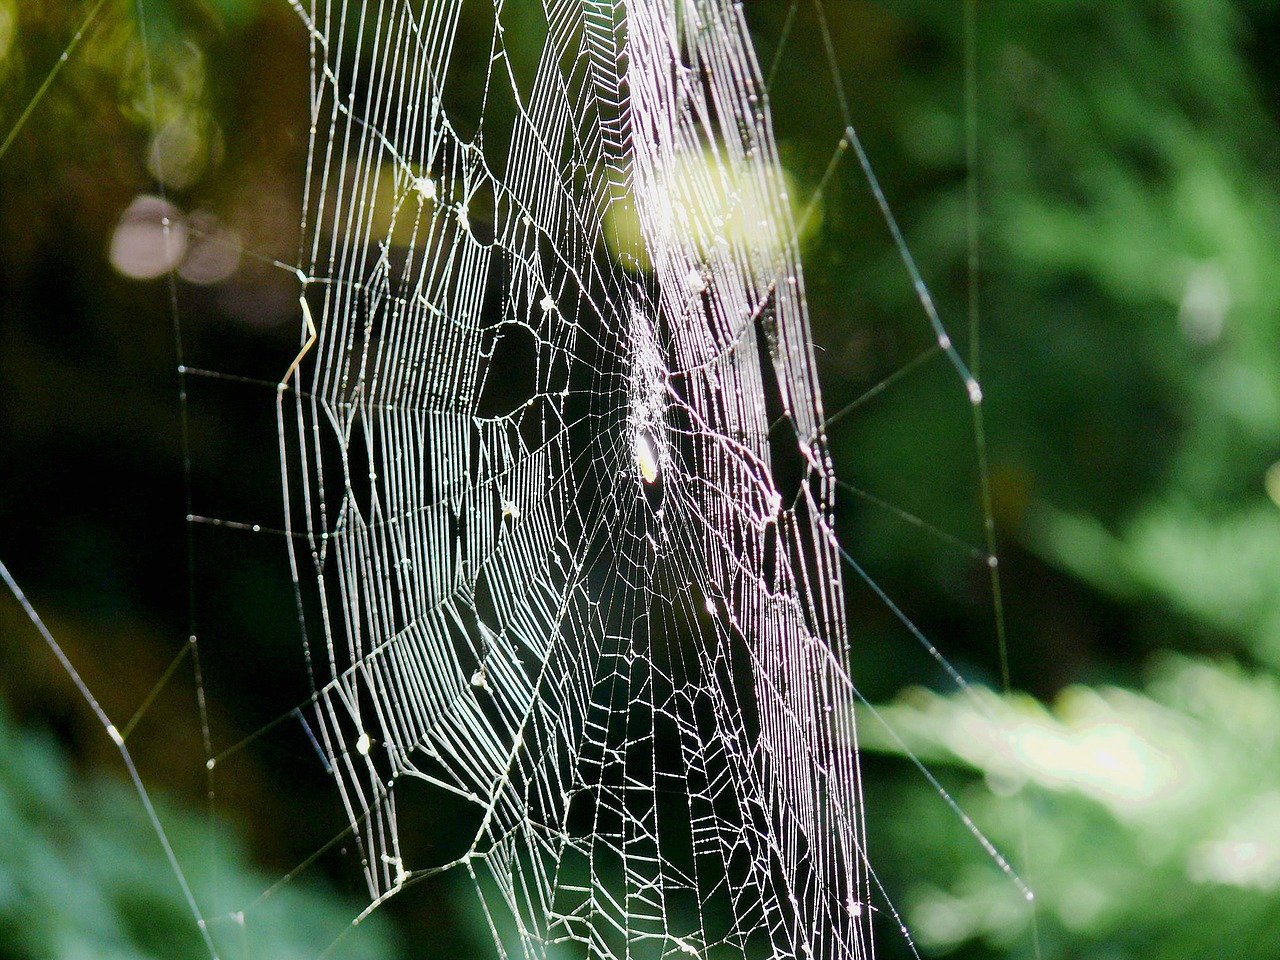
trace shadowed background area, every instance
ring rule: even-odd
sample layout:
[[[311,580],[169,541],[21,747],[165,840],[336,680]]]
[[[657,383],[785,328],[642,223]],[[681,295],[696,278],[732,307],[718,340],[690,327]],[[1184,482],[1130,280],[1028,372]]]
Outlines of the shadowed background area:
[[[860,169],[847,161],[825,188],[802,246],[827,413],[884,389],[832,423],[843,545],[979,692],[964,696],[871,590],[849,576],[855,683],[895,731],[862,716],[872,862],[924,955],[1081,957],[1275,957],[1280,935],[1280,286],[1279,4],[1268,0],[978,2],[973,108],[966,107],[964,4],[950,0],[830,0],[824,7],[857,128],[943,317],[968,356],[971,256],[975,251],[991,496],[1003,580],[1009,692],[997,646],[973,421],[952,369],[929,351],[933,338]],[[274,385],[298,349],[297,252],[308,127],[308,35],[284,0],[150,0],[134,3],[0,0],[0,138],[8,136],[65,50],[70,55],[0,158],[0,553],[117,725],[137,715],[128,739],[183,863],[228,902],[209,904],[233,955],[316,956],[348,927],[363,895],[341,834],[346,820],[309,744],[265,737],[209,786],[197,694],[202,693],[216,749],[254,735],[305,695],[296,615],[282,538]],[[15,602],[0,613],[0,958],[204,956],[172,874],[102,730]],[[819,183],[842,130],[811,5],[748,2],[787,176],[806,194]],[[491,937],[465,876],[413,887],[337,947],[340,956],[491,956]],[[901,756],[905,745],[919,756],[1038,892],[1037,918],[923,776]],[[447,839],[451,808],[425,795],[401,808],[403,829]],[[252,943],[236,948],[232,915],[305,861],[308,868],[269,898]],[[175,367],[175,331],[189,367],[247,376],[248,381],[189,375],[185,440]],[[970,234],[966,125],[977,129],[977,247]],[[911,954],[887,917],[877,932],[884,957]],[[187,488],[199,516],[264,528],[258,534],[186,518]],[[463,31],[483,47],[489,28],[463,4]],[[200,633],[198,666],[185,640]]]

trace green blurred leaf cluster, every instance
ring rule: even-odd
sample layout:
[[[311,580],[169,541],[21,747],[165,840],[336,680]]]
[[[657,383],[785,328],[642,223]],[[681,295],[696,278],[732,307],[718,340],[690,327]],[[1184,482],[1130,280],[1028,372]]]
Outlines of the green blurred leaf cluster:
[[[137,794],[116,778],[82,775],[69,768],[60,748],[47,736],[17,726],[0,710],[0,854],[0,956],[8,960],[162,960],[207,960],[208,950]],[[222,829],[215,833],[205,818],[161,801],[157,810],[168,838],[187,867],[198,865],[190,880],[209,921],[209,930],[223,958],[263,957],[312,960],[350,926],[354,906],[313,883],[290,883],[253,908],[251,930],[237,911],[257,902],[271,881],[248,865],[244,849]],[[360,960],[378,960],[395,954],[390,928],[375,917],[341,943],[333,955]]]
[[[1024,694],[910,692],[879,711],[905,747],[868,712],[858,724],[864,747],[901,757],[911,750],[928,765],[1036,890],[1034,911],[916,770],[870,761],[873,857],[925,953],[1022,957],[1275,957],[1280,945],[1280,506],[1280,146],[1276,110],[1277,5],[1219,0],[1145,0],[1126,4],[1064,0],[977,4],[983,351],[998,525],[1002,530],[1014,678],[1054,704],[1048,708]],[[908,223],[948,315],[965,316],[963,103],[952,94],[964,40],[954,5],[906,1],[883,4],[929,52],[899,114]],[[926,462],[923,454],[893,457],[905,422],[931,435],[918,393],[875,410],[845,449],[870,490],[893,490]],[[909,540],[883,517],[865,528],[872,547],[883,531],[888,569],[901,566],[900,593],[910,597],[922,569],[937,577],[939,547]],[[965,502],[926,504],[924,515],[963,530]],[[975,644],[961,638],[959,648],[981,665],[969,675],[997,682]],[[881,296],[908,312],[910,297],[890,282]],[[991,630],[970,617],[959,628],[989,638]],[[963,434],[946,456],[964,462]]]
[[[1159,659],[1142,691],[1112,686],[1066,688],[1049,708],[1023,695],[998,696],[981,689],[945,696],[917,689],[875,712],[864,711],[859,724],[864,746],[899,753],[905,746],[930,765],[983,832],[1016,861],[1035,892],[1040,957],[1271,958],[1280,938],[1280,683],[1270,674],[1249,674],[1231,665],[1168,655]],[[902,784],[875,797],[897,811],[878,842],[880,871],[905,882],[901,907],[918,943],[932,953],[978,940],[1008,956],[1032,956],[1032,908],[958,820],[937,814],[938,798],[930,792]]]

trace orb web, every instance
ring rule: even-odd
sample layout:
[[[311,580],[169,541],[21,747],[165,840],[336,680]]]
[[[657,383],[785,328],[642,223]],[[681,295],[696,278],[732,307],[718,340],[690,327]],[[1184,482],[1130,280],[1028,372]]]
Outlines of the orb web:
[[[826,443],[799,256],[800,205],[778,158],[765,87],[739,6],[718,0],[497,2],[468,3],[295,3],[311,42],[311,132],[299,273],[303,339],[277,395],[285,514],[313,697],[300,714],[322,749],[358,843],[371,905],[443,868],[472,874],[500,950],[538,957],[563,942],[590,956],[855,957],[870,955],[870,878],[866,861],[839,551],[832,524],[835,483]],[[399,796],[411,781],[460,798],[473,813],[467,850],[442,862],[405,841],[398,826]],[[479,78],[484,94],[478,111],[466,97]]]

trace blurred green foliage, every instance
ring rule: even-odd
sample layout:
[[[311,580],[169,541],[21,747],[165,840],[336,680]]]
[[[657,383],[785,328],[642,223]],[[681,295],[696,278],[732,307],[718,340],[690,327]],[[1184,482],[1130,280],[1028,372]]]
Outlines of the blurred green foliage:
[[[1037,955],[1029,935],[1033,914],[1009,880],[956,820],[936,815],[937,796],[912,784],[874,785],[871,797],[895,810],[877,841],[879,871],[906,888],[901,902],[918,944],[931,952],[948,951],[972,941],[986,948],[963,954],[1021,957],[1271,958],[1280,942],[1280,915],[1275,896],[1280,874],[1280,683],[1270,674],[1249,674],[1229,664],[1164,655],[1156,659],[1142,688],[1068,686],[1049,707],[1021,694],[999,697],[983,691],[945,696],[917,689],[877,711],[864,710],[859,723],[863,747],[899,752],[906,746],[937,774],[986,835],[1013,858],[1036,893]]]
[[[982,0],[976,4],[977,113],[965,114],[963,4],[957,0],[831,0],[824,4],[859,130],[954,338],[968,351],[966,123],[977,123],[981,364],[1015,694],[957,693],[873,596],[850,585],[858,685],[1034,888],[1042,957],[1274,957],[1280,950],[1280,691],[1280,136],[1280,5],[1273,0]],[[213,215],[254,255],[293,259],[306,135],[307,40],[288,4],[259,0],[145,2],[159,130],[152,131],[134,3],[110,0],[0,166],[0,550],[45,603],[102,625],[103,641],[77,649],[132,710],[174,651],[163,639],[187,636],[180,458],[165,284],[127,281],[108,266],[110,236],[122,212],[162,174],[174,204]],[[0,957],[201,955],[168,865],[128,788],[66,765],[32,726],[3,722],[0,762]],[[1032,957],[1032,911],[874,716],[863,715],[873,861],[924,953]],[[804,251],[828,411],[836,411],[917,358],[932,337],[858,169],[846,163],[824,193],[821,226]],[[973,423],[956,377],[934,358],[831,430],[840,477],[970,543],[982,543]],[[210,538],[197,540],[198,610],[215,731],[232,743],[275,715],[261,704],[298,674],[285,575],[276,561]],[[843,543],[975,683],[999,686],[985,565],[870,500],[847,497],[840,518]],[[177,284],[188,350],[215,369],[226,356],[271,378],[293,356],[295,292],[251,255],[220,285]],[[798,184],[816,186],[841,130],[823,64],[820,34],[805,2],[780,54],[788,3],[750,2],[784,157]],[[269,406],[256,396],[215,405],[193,387],[194,484],[211,514],[255,519],[274,516],[275,425],[252,420]],[[29,101],[90,7],[47,0],[0,0],[0,135]],[[315,956],[354,909],[295,882],[254,925],[256,956]],[[161,809],[185,862],[207,862],[233,900],[250,903],[267,885],[225,837],[202,854],[209,827],[174,802]],[[249,795],[238,805],[259,857],[297,864],[316,846],[308,829],[281,830],[273,803]],[[79,754],[75,693],[46,677],[36,698],[15,688],[31,678],[15,667],[0,682],[32,722],[52,723]],[[464,953],[488,935],[478,916],[475,937],[424,939],[423,951]],[[192,751],[152,758],[156,781],[180,783]],[[129,657],[105,638],[124,617],[146,622]],[[353,955],[386,955],[393,943],[378,929],[353,940]],[[415,929],[434,931],[452,915],[425,895]],[[14,665],[48,654],[7,644]],[[882,922],[886,953],[907,946]],[[331,793],[298,793],[294,801],[336,803]]]
[[[210,956],[158,839],[147,820],[137,794],[118,778],[73,771],[49,736],[18,727],[0,710],[0,850],[0,956],[10,960],[89,957],[116,960],[201,960]],[[271,884],[264,875],[247,866],[244,849],[224,833],[214,836],[207,819],[160,802],[157,812],[182,863],[200,865],[190,879],[209,919],[209,930],[224,958],[265,957],[310,960],[324,951],[339,934],[351,928],[354,905],[313,883],[293,883],[279,889],[253,910],[249,928],[244,917],[217,910],[212,891],[229,905],[254,903]],[[369,960],[395,955],[391,928],[374,917],[341,943],[332,955]]]
[[[1277,656],[1280,652],[1280,513],[1274,464],[1280,457],[1280,207],[1275,101],[1276,5],[1186,0],[1119,4],[1082,2],[980,4],[978,61],[983,347],[997,515],[1006,544],[1014,681],[1053,699],[1049,710],[1022,695],[910,693],[880,714],[939,776],[1037,891],[1036,928],[1016,889],[914,770],[894,772],[872,763],[870,807],[880,866],[923,950],[972,955],[1054,957],[1272,957],[1280,947],[1280,822],[1277,818]],[[898,141],[905,156],[924,130],[951,134],[951,149],[918,150],[917,178],[937,178],[921,190],[905,184],[917,252],[933,269],[951,316],[963,316],[963,264],[962,101],[932,86],[962,58],[963,35],[951,4],[887,4],[926,36],[943,75],[916,77],[915,103],[902,110]],[[912,413],[885,405],[845,448],[872,491],[910,484],[910,474],[885,471]],[[859,725],[864,747],[901,755],[904,749],[868,715]],[[910,570],[937,568],[946,551],[919,542]],[[1170,648],[1212,654],[1213,661],[1172,658]],[[955,447],[944,459],[961,463],[967,451]],[[994,684],[993,668],[969,673]],[[1036,558],[1057,569],[1036,576]],[[885,543],[877,526],[867,542]]]

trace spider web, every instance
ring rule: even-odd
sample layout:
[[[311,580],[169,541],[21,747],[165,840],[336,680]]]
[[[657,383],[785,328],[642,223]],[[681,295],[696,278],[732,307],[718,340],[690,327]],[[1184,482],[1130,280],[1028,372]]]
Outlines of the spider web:
[[[302,260],[304,347],[278,394],[286,513],[314,698],[309,713],[358,840],[374,905],[423,872],[461,866],[473,876],[500,944],[513,929],[526,956],[545,956],[548,944],[576,940],[592,956],[870,956],[867,871],[839,552],[832,527],[834,481],[812,353],[793,202],[778,159],[765,92],[740,7],[720,2],[553,0],[493,5],[487,62],[458,65],[458,3],[296,6],[311,35],[311,139]],[[400,846],[397,788],[418,779],[469,800],[478,817],[472,846],[450,864],[419,862]],[[484,69],[485,107],[475,129],[465,129],[449,110],[455,87]]]
[[[837,167],[855,155],[913,284],[936,341],[921,358],[946,354],[969,393],[981,460],[981,390],[952,347],[855,133],[820,3],[814,20],[832,72],[839,126],[829,164],[813,196],[801,196],[779,159],[768,92],[739,4],[724,0],[332,0],[290,3],[310,42],[310,127],[301,228],[296,274],[301,341],[274,394],[286,541],[311,695],[230,748],[216,753],[201,699],[210,802],[215,768],[255,738],[295,721],[337,787],[359,858],[370,912],[407,885],[447,871],[470,875],[503,955],[622,957],[871,957],[874,902],[909,936],[869,867],[856,736],[842,567],[846,563],[963,688],[964,681],[838,542],[833,521],[838,488],[824,427],[861,401],[828,418],[822,408],[799,253],[803,234]],[[122,754],[212,954],[218,950],[125,744],[138,718],[117,729],[24,599],[25,607]],[[425,795],[446,796],[465,810],[466,849],[441,854],[400,822]],[[1028,899],[1013,871],[927,771],[923,773]],[[174,287],[171,292],[181,375],[256,381],[184,365]],[[195,628],[155,692],[187,654],[203,697]],[[260,531],[260,527],[191,514],[187,521]],[[989,498],[987,553],[999,613]],[[316,857],[259,896],[256,907]],[[865,396],[914,369],[918,357]],[[870,496],[915,525],[924,521]],[[780,52],[798,5],[788,7]]]

